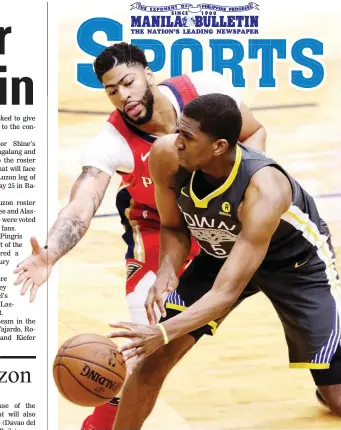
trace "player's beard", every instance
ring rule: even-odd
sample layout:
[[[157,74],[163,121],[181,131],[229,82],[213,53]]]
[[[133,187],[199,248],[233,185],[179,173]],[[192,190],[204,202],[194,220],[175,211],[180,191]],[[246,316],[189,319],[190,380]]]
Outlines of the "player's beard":
[[[147,87],[144,95],[139,103],[144,106],[145,106],[146,111],[145,115],[140,117],[136,120],[132,118],[124,111],[122,112],[122,116],[129,122],[135,125],[143,125],[149,121],[151,120],[153,113],[154,97],[152,92],[150,88],[147,83]]]

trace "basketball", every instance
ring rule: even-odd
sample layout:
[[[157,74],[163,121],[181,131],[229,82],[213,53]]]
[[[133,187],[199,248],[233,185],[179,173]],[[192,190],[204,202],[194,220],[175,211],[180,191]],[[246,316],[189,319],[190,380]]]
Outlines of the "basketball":
[[[125,379],[126,373],[126,366],[121,354],[117,352],[117,345],[108,338],[97,334],[82,334],[73,337],[65,342],[59,349],[53,364],[53,374],[55,382],[60,394],[69,401],[80,406],[97,406],[105,403],[114,397],[121,389]]]

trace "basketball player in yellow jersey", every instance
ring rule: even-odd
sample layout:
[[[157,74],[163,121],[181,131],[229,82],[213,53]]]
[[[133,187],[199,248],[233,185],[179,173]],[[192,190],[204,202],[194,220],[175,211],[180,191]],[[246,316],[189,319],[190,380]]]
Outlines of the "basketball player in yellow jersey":
[[[320,217],[313,199],[279,164],[262,153],[238,144],[238,138],[242,122],[239,109],[231,97],[219,94],[208,94],[194,99],[185,106],[179,125],[179,134],[161,137],[150,152],[150,170],[155,184],[156,200],[161,220],[160,263],[156,281],[150,290],[146,305],[151,326],[132,324],[113,324],[112,327],[129,329],[112,333],[110,337],[126,337],[132,340],[128,347],[122,346],[121,351],[134,348],[126,357],[137,357],[138,367],[125,387],[113,430],[139,430],[151,411],[166,375],[188,350],[205,334],[213,335],[222,320],[239,302],[261,290],[270,299],[282,322],[289,351],[290,367],[310,369],[320,396],[334,415],[341,416],[341,293],[340,282],[335,266],[335,258],[327,225]],[[200,243],[201,252],[177,280],[176,273],[188,254],[191,235]],[[155,318],[154,301],[159,305],[162,315],[160,324]],[[160,297],[166,290],[170,291],[164,306]]]

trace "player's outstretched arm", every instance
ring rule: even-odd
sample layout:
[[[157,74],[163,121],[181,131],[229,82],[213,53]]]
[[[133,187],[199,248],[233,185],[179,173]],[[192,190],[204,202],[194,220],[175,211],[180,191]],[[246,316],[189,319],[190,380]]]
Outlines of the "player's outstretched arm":
[[[149,159],[149,168],[155,187],[155,198],[160,217],[161,224],[160,233],[160,247],[159,268],[156,281],[150,290],[146,303],[146,309],[148,318],[151,324],[158,322],[154,310],[154,301],[160,309],[162,315],[166,315],[162,299],[162,295],[165,291],[172,292],[178,285],[178,280],[176,274],[186,260],[191,246],[190,236],[182,215],[176,201],[176,195],[174,187],[175,183],[175,177],[179,167],[177,153],[174,143],[176,135],[169,135],[158,139],[153,145]]]
[[[18,275],[14,285],[22,285],[21,294],[24,295],[30,288],[30,301],[34,300],[38,289],[48,278],[55,263],[75,246],[84,235],[88,228],[92,219],[100,205],[110,180],[110,176],[106,173],[94,167],[84,167],[83,171],[74,184],[71,191],[70,202],[60,213],[48,236],[45,247],[41,247],[38,243],[37,239],[31,238],[32,255],[27,258],[17,266],[14,272]]]

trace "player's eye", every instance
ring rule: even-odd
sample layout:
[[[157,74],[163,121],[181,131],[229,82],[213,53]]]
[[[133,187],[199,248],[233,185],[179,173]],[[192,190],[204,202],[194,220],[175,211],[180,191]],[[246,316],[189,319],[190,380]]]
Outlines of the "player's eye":
[[[192,136],[187,134],[188,133],[182,133],[182,137],[185,139],[190,141],[191,139],[192,141]]]
[[[111,90],[113,91],[109,92],[109,96],[112,96],[117,94],[117,90]]]
[[[127,87],[131,87],[132,83],[133,85],[134,80],[132,80],[130,81],[125,83],[126,88]]]

